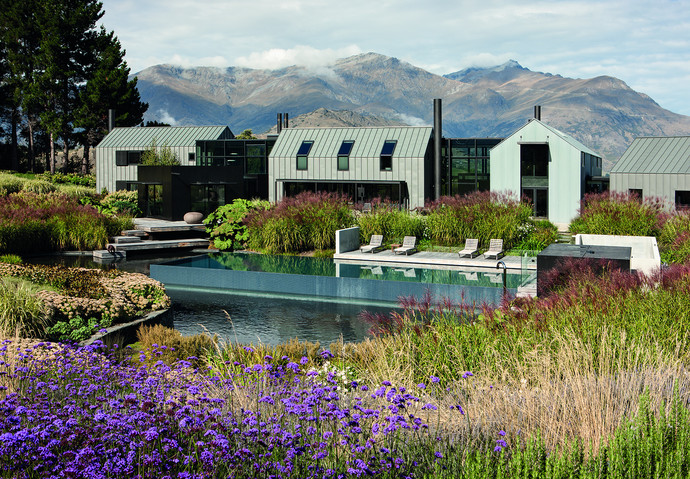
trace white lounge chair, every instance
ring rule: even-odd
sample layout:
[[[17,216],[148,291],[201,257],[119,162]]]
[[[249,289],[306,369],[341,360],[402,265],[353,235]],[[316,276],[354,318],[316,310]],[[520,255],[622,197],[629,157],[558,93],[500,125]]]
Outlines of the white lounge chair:
[[[395,254],[403,254],[407,255],[415,253],[417,251],[416,246],[416,236],[405,236],[403,240],[403,245],[393,250]]]
[[[464,249],[458,252],[460,258],[466,257],[473,258],[479,255],[478,249],[479,243],[478,239],[466,239],[466,241]]]
[[[503,245],[503,239],[491,239],[489,248],[484,254],[484,258],[488,259],[491,258],[499,259],[504,256]]]
[[[383,244],[383,235],[372,235],[370,239],[370,243],[367,245],[361,247],[360,250],[363,253],[375,253],[381,251],[385,248]]]

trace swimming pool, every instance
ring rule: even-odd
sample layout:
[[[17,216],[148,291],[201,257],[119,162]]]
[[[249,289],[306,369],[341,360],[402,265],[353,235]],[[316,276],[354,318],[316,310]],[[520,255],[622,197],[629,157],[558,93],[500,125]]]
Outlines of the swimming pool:
[[[407,264],[379,264],[370,261],[358,263],[342,262],[319,258],[277,255],[242,253],[210,253],[183,259],[151,265],[151,277],[168,285],[183,286],[222,291],[272,295],[281,294],[288,297],[318,300],[397,304],[399,297],[424,295],[428,291],[435,298],[464,299],[469,302],[498,304],[504,294],[502,273],[498,271],[475,271],[449,267],[423,267]],[[521,275],[508,273],[506,277],[507,291],[514,294],[521,280]]]

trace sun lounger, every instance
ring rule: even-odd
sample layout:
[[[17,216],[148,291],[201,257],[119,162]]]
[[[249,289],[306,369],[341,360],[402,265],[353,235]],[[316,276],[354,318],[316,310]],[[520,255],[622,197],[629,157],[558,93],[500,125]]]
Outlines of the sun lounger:
[[[367,245],[361,247],[360,250],[363,253],[375,253],[380,251],[384,249],[383,240],[383,235],[372,235],[370,239],[370,243]]]
[[[466,241],[464,249],[458,252],[460,258],[466,257],[473,258],[479,255],[478,247],[479,245],[478,239],[466,239]]]
[[[491,239],[489,248],[484,254],[484,258],[488,259],[493,258],[498,259],[504,256],[503,245],[503,239]]]
[[[401,247],[396,248],[393,250],[395,254],[403,254],[407,255],[415,253],[417,251],[416,246],[416,236],[404,236],[403,243]]]

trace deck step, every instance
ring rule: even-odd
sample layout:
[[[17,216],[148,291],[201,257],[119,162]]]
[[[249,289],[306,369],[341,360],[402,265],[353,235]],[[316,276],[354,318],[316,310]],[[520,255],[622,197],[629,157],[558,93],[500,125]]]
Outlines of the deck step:
[[[121,233],[122,236],[128,236],[144,238],[148,236],[148,232],[139,229],[135,229],[133,230],[123,230]]]
[[[111,245],[115,252],[126,251],[142,251],[177,248],[208,248],[209,244],[209,240],[200,238],[192,238],[188,239],[160,240],[150,240],[133,243],[110,243],[106,246],[107,250]]]
[[[138,236],[116,236],[111,238],[111,243],[120,244],[127,244],[138,243],[142,242],[142,238]]]

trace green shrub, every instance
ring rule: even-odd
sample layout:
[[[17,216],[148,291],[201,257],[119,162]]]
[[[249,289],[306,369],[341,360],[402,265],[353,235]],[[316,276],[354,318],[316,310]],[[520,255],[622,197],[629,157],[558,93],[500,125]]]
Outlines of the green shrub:
[[[10,337],[40,338],[44,337],[46,327],[48,323],[43,303],[36,294],[40,288],[27,281],[15,278],[4,277],[0,279],[0,334]]]
[[[20,256],[11,254],[8,254],[0,256],[0,263],[15,264],[22,264],[22,260]]]
[[[265,210],[269,208],[270,204],[266,201],[260,200],[254,200],[250,201],[242,199],[235,199],[232,203],[221,206],[204,219],[203,223],[207,225],[207,231],[213,241],[215,248],[225,251],[231,251],[244,248],[249,238],[247,227],[243,222],[245,218],[252,210],[257,209]]]
[[[141,160],[140,164],[143,166],[173,166],[180,165],[180,160],[170,146],[164,145],[158,147],[156,140],[154,139],[141,155]]]
[[[122,190],[117,190],[106,195],[100,202],[100,207],[96,208],[102,213],[110,216],[117,215],[123,215],[133,217],[135,217],[141,213],[141,211],[138,207],[138,194],[136,191]]]
[[[547,220],[539,220],[524,224],[523,228],[525,229],[524,238],[519,244],[515,246],[515,249],[526,251],[540,251],[547,247],[550,244],[555,243],[558,238],[558,229],[554,224]]]
[[[76,173],[65,173],[57,172],[55,173],[45,172],[37,176],[37,178],[42,179],[51,183],[59,185],[74,185],[92,188],[95,188],[96,180],[95,175],[83,175]]]
[[[58,321],[54,324],[46,329],[45,333],[48,340],[54,341],[73,342],[78,342],[86,340],[102,328],[105,328],[111,325],[111,321],[108,317],[99,319],[92,317],[84,319],[80,316],[75,316],[65,321]]]

